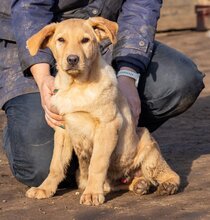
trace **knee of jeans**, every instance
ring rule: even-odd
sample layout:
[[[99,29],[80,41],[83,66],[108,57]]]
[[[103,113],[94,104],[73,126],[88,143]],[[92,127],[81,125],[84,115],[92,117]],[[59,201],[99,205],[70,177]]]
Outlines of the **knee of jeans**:
[[[179,74],[179,76],[175,79],[173,83],[174,87],[173,87],[177,102],[176,105],[176,113],[180,113],[183,112],[189,108],[196,100],[204,87],[203,79],[204,75],[198,70],[196,66],[192,63],[192,64],[187,66],[182,70],[184,74]]]
[[[11,168],[14,176],[17,180],[25,185],[32,187],[33,186],[35,187],[40,185],[45,179],[47,176],[49,172],[49,168],[41,167],[32,167],[20,166],[17,164],[13,164]]]
[[[167,87],[167,92],[160,99],[154,100],[149,104],[153,107],[151,107],[153,115],[157,118],[170,118],[174,116],[178,115],[186,111],[196,100],[200,93],[204,87],[203,78],[203,74],[198,70],[194,64],[188,63],[188,65],[185,65],[181,70],[180,68],[175,70],[174,78],[169,83]]]

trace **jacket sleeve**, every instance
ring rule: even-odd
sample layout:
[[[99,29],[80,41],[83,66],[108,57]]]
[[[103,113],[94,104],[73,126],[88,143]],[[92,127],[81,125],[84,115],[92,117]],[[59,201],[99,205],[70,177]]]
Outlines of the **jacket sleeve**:
[[[157,23],[160,15],[160,9],[162,5],[162,0],[125,0],[122,6],[122,9],[119,15],[118,20],[119,29],[118,36],[118,41],[114,48],[113,55],[113,65],[118,72],[121,66],[125,66],[130,67],[141,73],[145,73],[148,65],[150,61],[152,54]]]
[[[31,57],[26,47],[26,42],[28,38],[37,32],[43,27],[53,21],[53,14],[52,9],[54,4],[54,0],[13,0],[11,8],[12,26],[13,32],[17,43],[20,63],[23,71],[25,75],[30,75],[29,67],[34,64],[41,63],[49,63],[50,65],[54,65],[54,59],[49,49],[40,50],[36,56]]]

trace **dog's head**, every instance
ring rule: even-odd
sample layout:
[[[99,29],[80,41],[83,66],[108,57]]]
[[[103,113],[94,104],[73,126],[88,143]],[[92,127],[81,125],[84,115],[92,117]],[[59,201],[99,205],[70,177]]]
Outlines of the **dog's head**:
[[[47,47],[50,48],[56,60],[59,69],[67,73],[73,77],[89,72],[93,63],[97,57],[99,52],[98,47],[98,43],[105,39],[109,38],[112,43],[116,43],[116,34],[118,29],[118,25],[116,23],[100,17],[94,17],[87,20],[79,19],[71,19],[63,21],[59,23],[53,23],[46,26],[37,33],[27,40],[27,47],[29,51],[32,56],[36,55],[39,49],[42,49]]]

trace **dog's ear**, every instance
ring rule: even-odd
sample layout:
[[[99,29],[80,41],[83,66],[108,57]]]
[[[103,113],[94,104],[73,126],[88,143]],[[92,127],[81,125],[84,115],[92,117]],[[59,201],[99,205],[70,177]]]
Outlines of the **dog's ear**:
[[[93,28],[97,38],[98,42],[100,42],[105,39],[109,38],[112,43],[114,44],[116,43],[116,39],[118,28],[118,24],[115,22],[113,22],[104,18],[100,17],[92,17],[87,20],[87,21],[91,26]]]
[[[43,49],[49,46],[49,41],[50,37],[54,34],[56,26],[56,23],[51,23],[53,24],[50,24],[41,29],[40,31],[32,36],[27,40],[26,45],[28,49],[31,56],[32,56],[36,55],[39,49]]]

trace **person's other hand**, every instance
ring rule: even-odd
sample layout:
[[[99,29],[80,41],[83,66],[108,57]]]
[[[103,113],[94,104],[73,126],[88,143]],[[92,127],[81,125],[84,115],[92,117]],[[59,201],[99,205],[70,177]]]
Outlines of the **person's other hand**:
[[[51,104],[51,98],[54,94],[55,89],[54,84],[54,77],[50,75],[49,66],[50,65],[43,63],[39,63],[41,64],[36,64],[31,67],[31,71],[34,78],[38,86],[40,93],[41,98],[42,106],[45,112],[45,118],[49,126],[52,126],[50,127],[55,128],[56,126],[63,127],[64,127],[64,121],[62,116],[58,114],[57,110]]]
[[[126,97],[132,113],[137,126],[139,118],[141,111],[141,103],[139,95],[137,89],[135,85],[135,81],[134,79],[127,76],[119,76],[118,78],[118,82],[119,88],[122,94]]]

